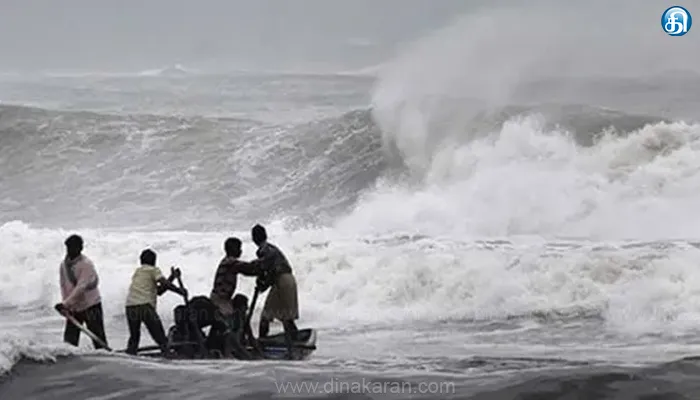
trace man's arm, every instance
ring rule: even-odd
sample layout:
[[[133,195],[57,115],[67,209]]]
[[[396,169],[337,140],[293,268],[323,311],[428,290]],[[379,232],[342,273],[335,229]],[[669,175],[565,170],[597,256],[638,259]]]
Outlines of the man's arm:
[[[257,261],[259,261],[266,267],[272,264],[273,258],[273,253],[269,246],[265,245],[265,246],[259,248],[254,254],[258,257]]]
[[[66,290],[66,280],[65,275],[63,269],[64,267],[62,263],[59,267],[59,285],[60,285],[62,301],[63,301],[67,298],[69,294]]]
[[[171,274],[168,278],[167,280],[170,284],[171,283],[180,275],[179,270],[174,268],[171,268]],[[161,281],[157,279],[157,291],[158,297],[166,292],[169,289],[159,282]]]
[[[186,296],[187,294],[186,290],[183,289],[176,286],[171,282],[164,277],[162,275],[157,281],[157,282],[164,291],[170,290],[183,296]]]
[[[155,268],[154,277],[156,281],[164,291],[166,290],[170,290],[181,295],[186,296],[187,292],[183,289],[179,288],[173,284],[171,280],[165,278],[162,274],[159,268]],[[173,274],[170,275],[173,277]]]
[[[236,267],[237,268],[237,272],[242,274],[246,276],[258,276],[260,272],[261,264],[261,260],[243,261],[239,260]]]
[[[54,307],[56,310],[62,313],[63,311],[64,305],[63,303],[69,294],[66,289],[66,280],[63,269],[64,267],[62,263],[59,267],[59,282],[61,293],[61,302],[57,303]]]

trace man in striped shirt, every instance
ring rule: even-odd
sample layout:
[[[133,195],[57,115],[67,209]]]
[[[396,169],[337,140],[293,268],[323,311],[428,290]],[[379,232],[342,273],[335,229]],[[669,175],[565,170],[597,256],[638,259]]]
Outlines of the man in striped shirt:
[[[237,283],[237,277],[239,273],[248,276],[258,276],[260,269],[260,261],[256,260],[249,262],[243,261],[239,259],[242,253],[242,244],[241,240],[235,237],[229,237],[224,244],[224,248],[226,255],[221,261],[217,269],[212,290],[210,296],[211,301],[216,305],[227,328],[227,335],[232,333],[234,328],[232,298],[236,289]],[[225,354],[227,357],[231,354]]]

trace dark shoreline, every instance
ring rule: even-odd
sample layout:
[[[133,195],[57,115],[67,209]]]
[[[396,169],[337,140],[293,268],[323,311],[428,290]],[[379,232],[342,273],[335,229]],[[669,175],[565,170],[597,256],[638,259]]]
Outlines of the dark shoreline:
[[[535,367],[518,372],[492,370],[479,376],[430,374],[417,375],[413,372],[403,376],[385,373],[380,376],[366,376],[341,370],[334,374],[333,370],[310,370],[302,363],[298,365],[268,364],[246,365],[229,363],[224,366],[197,364],[190,366],[140,362],[132,364],[121,362],[116,358],[84,356],[61,356],[54,362],[41,362],[24,359],[15,365],[11,372],[0,377],[0,398],[15,399],[47,399],[56,400],[107,396],[120,399],[152,399],[179,398],[202,399],[226,398],[237,399],[290,397],[295,398],[369,399],[401,398],[497,400],[518,399],[524,400],[587,399],[640,399],[647,400],[676,399],[697,399],[700,393],[700,357],[689,357],[675,361],[643,367],[601,366]],[[336,385],[330,392],[300,393],[281,393],[279,381],[291,384],[314,385],[318,389],[335,380],[339,382],[355,382],[355,385]],[[420,392],[419,387],[439,389]],[[410,396],[405,390],[413,390]],[[364,387],[358,382],[366,382]]]

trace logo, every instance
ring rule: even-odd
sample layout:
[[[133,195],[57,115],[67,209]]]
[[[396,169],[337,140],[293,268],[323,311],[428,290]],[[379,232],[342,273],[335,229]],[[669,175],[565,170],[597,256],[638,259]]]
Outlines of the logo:
[[[663,12],[661,19],[661,24],[664,31],[671,36],[683,36],[689,31],[692,25],[692,17],[688,11],[684,7],[678,6],[672,6]]]

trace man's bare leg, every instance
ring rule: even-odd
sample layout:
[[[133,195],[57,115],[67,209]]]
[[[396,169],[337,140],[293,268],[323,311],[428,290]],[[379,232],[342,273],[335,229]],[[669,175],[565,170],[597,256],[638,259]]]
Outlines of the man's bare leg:
[[[293,320],[287,320],[283,322],[285,337],[285,341],[287,348],[287,359],[292,359],[292,355],[293,341],[296,340],[298,330]]]

